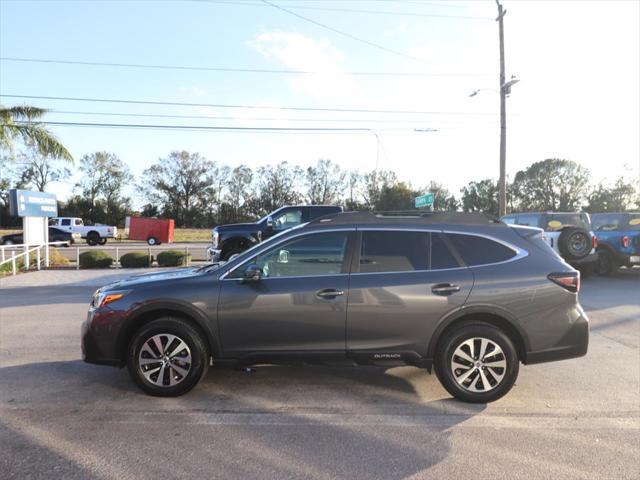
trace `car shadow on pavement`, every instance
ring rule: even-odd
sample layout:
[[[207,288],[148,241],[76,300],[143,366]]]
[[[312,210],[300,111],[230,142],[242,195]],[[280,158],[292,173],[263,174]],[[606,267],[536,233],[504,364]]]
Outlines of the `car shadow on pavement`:
[[[272,478],[404,478],[427,470],[447,457],[450,450],[450,428],[484,411],[485,405],[469,405],[446,398],[436,379],[415,367],[401,367],[261,366],[250,372],[226,368],[213,368],[197,388],[181,398],[160,398],[146,396],[132,384],[125,369],[89,365],[78,360],[36,363],[0,368],[0,409],[31,412],[28,421],[53,432],[63,428],[53,415],[41,414],[47,411],[60,411],[66,422],[82,422],[88,416],[110,425],[92,427],[98,430],[116,428],[127,430],[126,441],[154,447],[155,437],[146,437],[142,430],[156,427],[168,421],[191,423],[193,434],[206,436],[222,426],[239,433],[242,444],[225,444],[226,454],[217,460],[222,472],[228,468],[235,478],[257,478],[270,471]],[[188,457],[177,455],[172,463],[178,472],[188,473],[195,467],[190,459],[211,454],[212,444],[193,441],[197,450]],[[147,472],[152,476],[154,464],[131,449],[131,461],[150,462]],[[239,463],[228,459],[245,457],[248,449],[253,460]],[[91,442],[84,439],[84,448],[91,448]],[[403,433],[412,428],[411,440]],[[174,452],[162,450],[170,459]],[[109,424],[113,416],[120,418],[117,422]],[[127,465],[127,460],[120,458],[120,465]]]

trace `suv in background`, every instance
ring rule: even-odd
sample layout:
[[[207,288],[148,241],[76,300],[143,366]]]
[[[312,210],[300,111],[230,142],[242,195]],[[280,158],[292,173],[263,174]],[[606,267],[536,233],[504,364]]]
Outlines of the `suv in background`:
[[[500,218],[506,224],[543,228],[545,241],[569,264],[578,269],[586,276],[594,271],[598,257],[596,249],[598,241],[591,229],[591,220],[588,213],[581,212],[528,212],[524,213],[513,213]]]
[[[241,223],[216,226],[212,231],[212,244],[207,250],[207,259],[211,261],[226,261],[231,257],[278,233],[328,214],[343,212],[341,206],[316,205],[305,205],[303,206],[286,206],[272,212],[254,223]]]
[[[210,365],[276,363],[289,361],[397,364],[404,363],[433,370],[449,393],[466,402],[486,403],[504,396],[516,382],[520,363],[529,364],[583,356],[588,349],[589,321],[578,301],[580,274],[560,259],[542,238],[540,228],[509,226],[480,214],[438,213],[391,217],[362,211],[326,216],[276,235],[223,264],[136,276],[107,285],[95,292],[82,328],[82,355],[86,362],[127,367],[134,382],[149,395],[176,396],[190,391],[205,375]]]
[[[609,275],[621,266],[630,267],[640,264],[640,213],[620,212],[622,213],[598,213],[592,215],[592,224],[594,232],[598,239],[598,262],[596,268],[596,272],[601,275]]]

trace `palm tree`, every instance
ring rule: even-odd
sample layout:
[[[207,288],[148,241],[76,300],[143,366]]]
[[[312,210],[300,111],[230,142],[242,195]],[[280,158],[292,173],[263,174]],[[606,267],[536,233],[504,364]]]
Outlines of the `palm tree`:
[[[73,161],[73,158],[68,150],[61,144],[57,138],[40,123],[38,121],[48,110],[26,105],[6,108],[0,104],[0,147],[11,149],[16,138],[20,138],[25,144],[34,145],[39,152],[43,155]]]

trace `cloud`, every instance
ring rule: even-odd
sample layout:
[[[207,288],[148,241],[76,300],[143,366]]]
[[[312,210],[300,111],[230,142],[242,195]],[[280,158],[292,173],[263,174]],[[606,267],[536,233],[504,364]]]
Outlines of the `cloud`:
[[[297,76],[288,80],[289,84],[296,93],[327,99],[343,99],[352,97],[357,90],[356,85],[352,78],[344,74],[341,68],[341,63],[344,59],[344,53],[335,47],[326,39],[316,40],[299,33],[291,32],[265,32],[256,36],[254,40],[246,42],[269,60],[276,60],[289,69],[316,72],[312,74]]]

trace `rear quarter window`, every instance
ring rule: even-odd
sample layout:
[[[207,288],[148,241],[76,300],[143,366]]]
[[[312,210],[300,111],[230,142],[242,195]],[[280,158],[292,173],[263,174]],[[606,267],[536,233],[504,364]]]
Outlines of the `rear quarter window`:
[[[502,262],[512,258],[517,254],[514,250],[496,241],[483,237],[473,235],[459,234],[447,234],[447,236],[464,261],[469,266],[473,266],[490,264]]]

